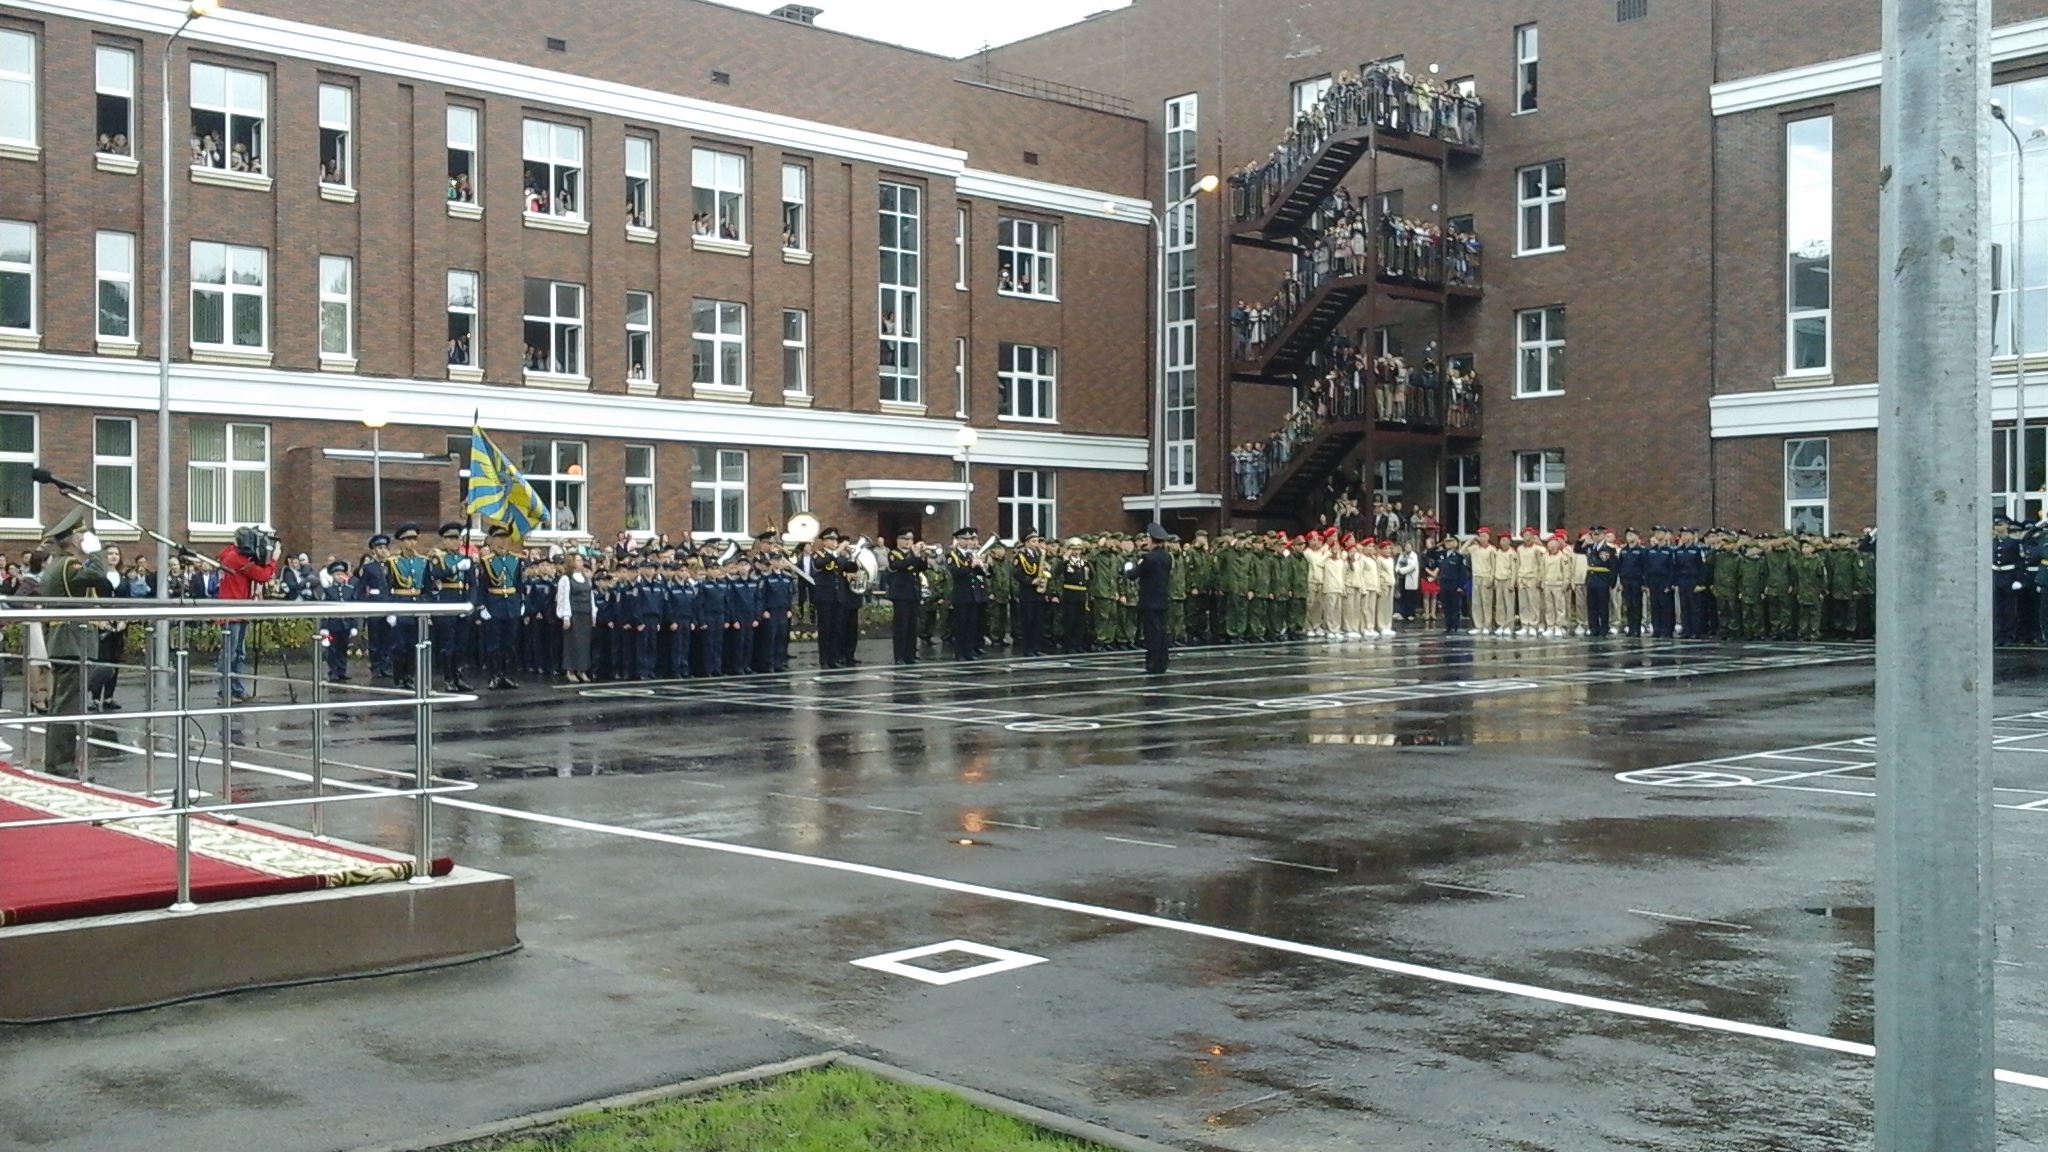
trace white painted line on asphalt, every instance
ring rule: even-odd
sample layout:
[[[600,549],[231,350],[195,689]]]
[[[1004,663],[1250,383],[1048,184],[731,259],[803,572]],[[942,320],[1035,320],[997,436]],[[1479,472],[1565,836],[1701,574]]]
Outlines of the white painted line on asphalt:
[[[1712,926],[1750,932],[1752,926],[1717,920],[1662,913],[1653,911],[1631,908],[1630,913],[1661,920]]]
[[[595,833],[811,867],[1164,930],[1292,954],[1405,977],[1605,1013],[1763,1039],[1868,1058],[1875,1055],[1875,1046],[1833,1037],[1633,1003],[1393,960],[1230,929],[846,861],[606,824],[464,800],[436,797],[437,805]],[[2048,1077],[1998,1069],[1995,1077],[2000,1081],[2048,1091]]]
[[[1104,835],[1103,839],[1107,841],[1150,847],[1172,849],[1178,845],[1146,840]]]
[[[1040,826],[997,820],[992,818],[982,817],[981,823],[992,826],[1023,830],[1039,831],[1044,829]]]
[[[865,806],[868,810],[880,811],[917,816],[922,816],[923,812],[916,810],[912,810],[881,805],[870,804]]]
[[[1452,883],[1425,880],[1420,882],[1426,886],[1462,891],[1494,896],[1517,899],[1527,899],[1525,895],[1508,892]]]
[[[851,961],[852,965],[905,977],[932,985],[945,986],[976,978],[1014,970],[1046,962],[1045,958],[957,939],[949,941]],[[957,952],[986,958],[990,962],[949,971],[932,970],[911,965],[907,961],[949,953]]]
[[[1336,874],[1340,872],[1337,868],[1259,857],[1246,858],[1253,862],[1330,874]]]
[[[770,791],[765,794],[771,797],[792,799],[822,804],[831,803],[827,799],[820,797],[792,794],[775,791]]]

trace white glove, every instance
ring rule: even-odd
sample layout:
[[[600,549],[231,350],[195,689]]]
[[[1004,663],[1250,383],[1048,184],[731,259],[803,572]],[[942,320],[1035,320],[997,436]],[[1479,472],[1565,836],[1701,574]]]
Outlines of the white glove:
[[[92,530],[86,530],[81,535],[81,546],[86,555],[95,555],[102,551],[102,545],[100,540]]]
[[[388,626],[396,626],[398,619],[396,615],[388,615],[385,619]]]
[[[479,610],[479,619],[483,621],[488,621],[492,618],[489,608],[483,608]]]
[[[2011,584],[2011,589],[2016,591],[2021,590],[2023,586],[2021,582],[2015,581]]]
[[[324,588],[331,588],[334,584],[331,574],[323,569],[319,575],[319,583]]]
[[[469,572],[473,566],[473,562],[468,558],[464,556],[456,565],[456,571],[463,573]]]

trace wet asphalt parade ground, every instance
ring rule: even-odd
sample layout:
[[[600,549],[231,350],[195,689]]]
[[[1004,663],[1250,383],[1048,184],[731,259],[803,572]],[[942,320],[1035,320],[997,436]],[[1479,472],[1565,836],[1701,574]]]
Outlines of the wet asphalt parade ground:
[[[876,666],[760,677],[492,693],[438,715],[438,767],[479,787],[440,804],[437,851],[517,878],[523,951],[454,969],[238,995],[102,1019],[0,1030],[0,1149],[316,1152],[413,1140],[549,1107],[840,1047],[1182,1148],[1268,1150],[1862,1149],[1869,1141],[1874,666],[1868,646],[1430,636],[1180,651],[1167,677],[1144,677],[1137,653]],[[2002,1146],[2048,1147],[2048,654],[2000,653],[1995,753]],[[412,759],[403,716],[341,715],[327,740],[335,759],[403,769]],[[360,803],[330,812],[330,832],[402,849],[411,829],[402,807]],[[307,732],[296,722],[243,728],[235,754],[253,763],[302,764]],[[111,783],[135,776],[134,758],[106,748],[98,768]]]

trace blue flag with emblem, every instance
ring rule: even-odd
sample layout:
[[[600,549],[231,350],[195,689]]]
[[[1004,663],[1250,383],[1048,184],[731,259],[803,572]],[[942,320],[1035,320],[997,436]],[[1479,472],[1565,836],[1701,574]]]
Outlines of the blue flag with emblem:
[[[469,476],[465,504],[465,513],[505,524],[516,542],[548,522],[549,513],[539,494],[477,423],[473,426],[469,460]]]

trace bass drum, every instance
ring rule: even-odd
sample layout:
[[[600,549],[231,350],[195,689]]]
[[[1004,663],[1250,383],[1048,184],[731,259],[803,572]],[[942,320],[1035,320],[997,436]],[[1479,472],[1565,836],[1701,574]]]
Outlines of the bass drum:
[[[781,540],[786,544],[803,544],[815,541],[821,532],[821,524],[814,515],[804,512],[791,517]]]

